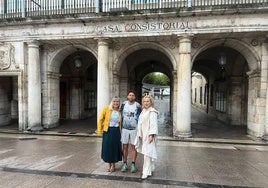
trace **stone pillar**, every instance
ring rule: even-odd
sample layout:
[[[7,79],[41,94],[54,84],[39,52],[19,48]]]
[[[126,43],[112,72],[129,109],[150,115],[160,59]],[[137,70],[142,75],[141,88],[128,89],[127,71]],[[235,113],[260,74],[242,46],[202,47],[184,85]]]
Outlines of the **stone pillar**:
[[[60,74],[58,73],[46,71],[46,76],[47,81],[46,79],[47,86],[43,89],[42,102],[43,103],[42,108],[43,108],[42,115],[43,119],[42,124],[44,128],[50,128],[55,127],[59,125],[60,111]]]
[[[32,41],[28,43],[28,126],[27,130],[34,131],[39,131],[43,129],[41,125],[41,118],[42,120],[41,113],[41,81],[40,66],[39,47],[39,43],[36,41]]]
[[[247,133],[252,136],[259,137],[263,136],[264,129],[264,125],[260,123],[262,118],[261,117],[261,109],[264,108],[263,99],[259,97],[260,85],[261,74],[259,70],[248,71],[247,74],[249,79],[248,82],[248,106],[247,125]]]
[[[263,56],[262,59],[262,64],[264,67],[262,68],[263,74],[266,79],[266,100],[265,109],[266,107],[265,114],[265,118],[266,122],[265,120],[264,134],[263,138],[266,140],[268,140],[268,42],[264,42],[263,44],[262,51]],[[268,36],[267,34],[266,41],[268,40]]]
[[[119,86],[120,82],[119,84],[120,77],[120,73],[116,71],[114,71],[113,74],[113,87],[112,91],[115,95],[116,96],[120,97],[118,96],[120,96],[119,93]]]
[[[171,117],[173,124],[173,134],[175,137],[175,133],[177,129],[176,127],[177,123],[176,120],[177,122],[177,91],[178,93],[177,88],[177,84],[178,86],[177,82],[178,78],[177,76],[177,72],[176,70],[172,72],[173,76],[173,81],[174,79],[173,86],[173,92],[170,93],[170,100],[172,100],[171,107]],[[172,89],[171,90],[172,92]]]
[[[243,120],[245,111],[244,110],[242,107],[243,107],[243,94],[242,96],[243,88],[243,78],[242,76],[238,77],[239,76],[233,77],[235,76],[231,77],[231,87],[229,97],[228,96],[229,100],[228,114],[230,120],[230,124],[233,125],[241,125]]]
[[[177,95],[176,116],[176,126],[174,134],[174,136],[181,137],[190,137],[192,136],[191,131],[191,37],[189,36],[181,36],[183,37],[179,37],[179,61],[177,67]]]
[[[109,40],[107,39],[102,38],[98,39],[98,67],[97,86],[97,116],[98,118],[100,114],[104,107],[109,104],[110,100],[110,92],[109,69],[108,65],[109,59]]]
[[[72,108],[70,110],[70,119],[80,119],[81,117],[81,83],[80,78],[74,78],[71,80],[70,87],[70,105]]]

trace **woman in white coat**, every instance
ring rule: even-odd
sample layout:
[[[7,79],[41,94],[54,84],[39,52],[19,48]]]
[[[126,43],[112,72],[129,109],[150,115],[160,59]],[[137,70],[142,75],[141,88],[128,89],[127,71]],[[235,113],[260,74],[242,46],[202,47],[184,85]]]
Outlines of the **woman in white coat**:
[[[156,146],[156,142],[158,131],[157,119],[158,117],[158,112],[154,107],[154,101],[152,97],[153,96],[147,95],[142,99],[142,105],[143,109],[139,117],[138,125],[137,130],[137,135],[136,139],[135,146],[138,152],[144,155],[144,159],[142,175],[141,179],[146,179],[150,176],[152,176],[152,172],[154,171],[155,166],[154,162],[156,161],[157,157]]]

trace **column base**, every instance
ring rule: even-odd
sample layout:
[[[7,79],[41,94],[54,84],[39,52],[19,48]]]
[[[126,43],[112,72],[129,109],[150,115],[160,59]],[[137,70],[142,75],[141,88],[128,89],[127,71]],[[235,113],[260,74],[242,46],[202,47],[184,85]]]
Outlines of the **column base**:
[[[33,127],[29,127],[28,126],[27,131],[35,132],[39,132],[43,131],[43,127],[41,126],[31,126]]]
[[[175,137],[180,138],[188,138],[192,137],[192,133],[190,132],[186,132],[188,133],[182,132],[183,133],[180,132],[176,132],[174,135]]]

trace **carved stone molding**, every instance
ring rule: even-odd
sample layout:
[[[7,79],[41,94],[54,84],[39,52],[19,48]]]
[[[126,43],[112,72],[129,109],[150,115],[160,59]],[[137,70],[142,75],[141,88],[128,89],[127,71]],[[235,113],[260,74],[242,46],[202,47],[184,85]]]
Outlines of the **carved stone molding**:
[[[54,52],[59,48],[58,45],[52,45],[48,44],[50,45],[43,45],[42,48],[46,51],[52,53]]]
[[[179,45],[177,41],[175,40],[169,40],[171,41],[166,41],[165,44],[165,46],[172,50],[179,47]]]
[[[121,50],[122,47],[121,46],[118,42],[110,42],[110,48],[116,50],[117,51]]]
[[[199,48],[200,44],[199,42],[193,41],[192,43],[192,47],[195,49]]]
[[[116,44],[112,47],[117,51],[121,50],[121,46],[118,44]]]
[[[47,72],[47,77],[50,79],[55,79],[59,80],[61,76],[61,74],[54,72]]]
[[[256,39],[254,39],[251,41],[251,45],[254,46],[258,46],[259,44],[258,40]]]
[[[248,75],[249,79],[253,78],[260,77],[260,70],[251,70],[253,71],[248,71],[246,74]]]
[[[13,45],[9,44],[11,43],[6,43],[0,42],[0,70],[3,70],[8,69],[13,65],[16,70],[17,68],[18,70],[19,66],[15,64],[14,55],[14,49]]]

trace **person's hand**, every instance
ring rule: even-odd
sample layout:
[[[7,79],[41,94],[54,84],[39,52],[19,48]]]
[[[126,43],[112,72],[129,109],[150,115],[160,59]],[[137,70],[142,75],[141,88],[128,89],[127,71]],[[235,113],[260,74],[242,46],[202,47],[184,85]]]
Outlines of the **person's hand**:
[[[153,140],[154,136],[153,135],[149,135],[148,139],[149,145]]]

